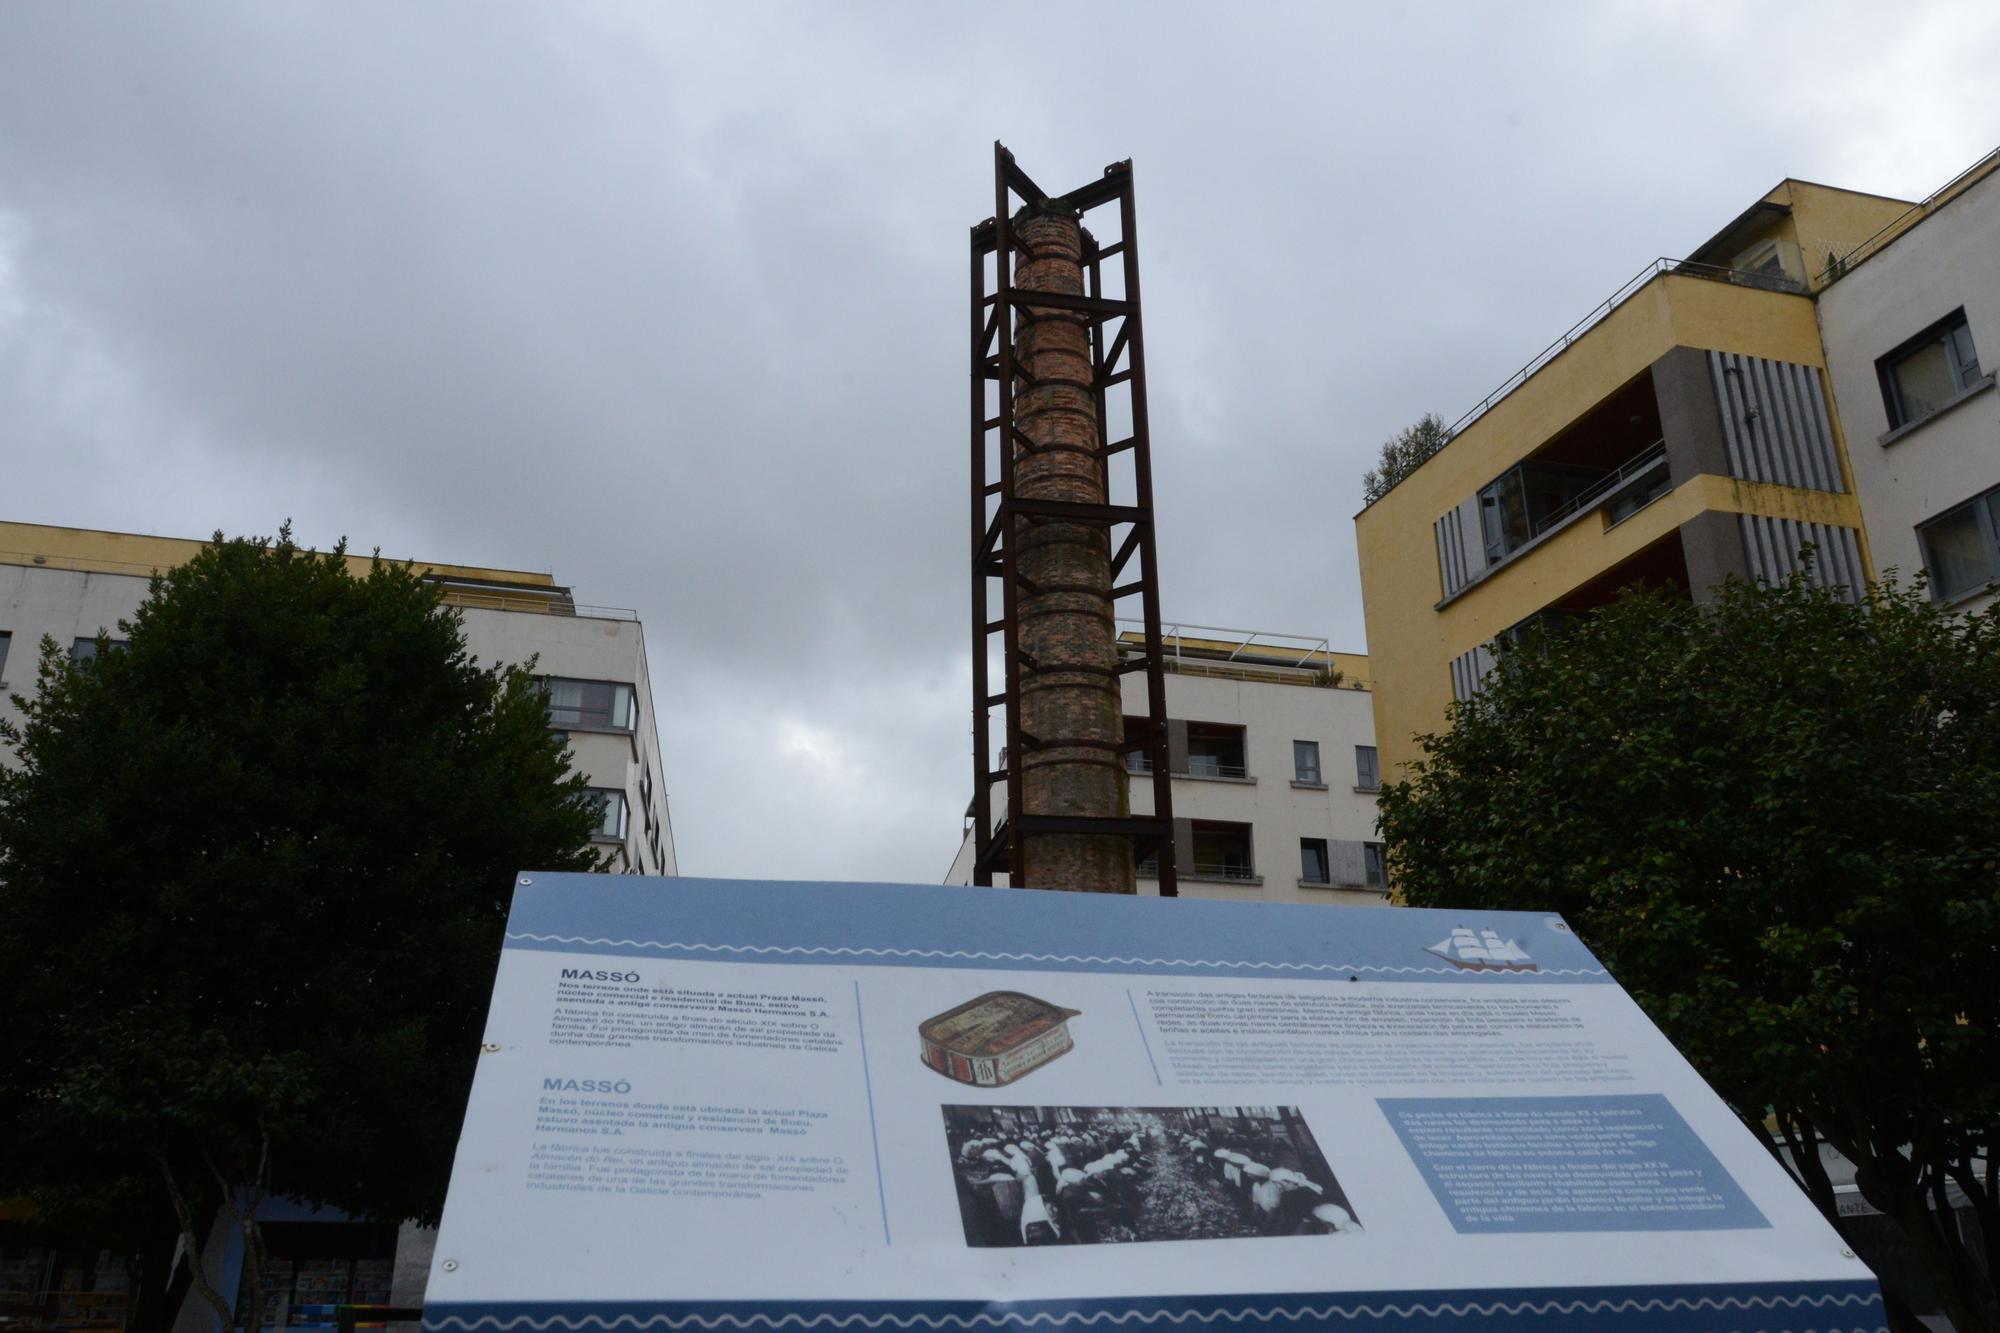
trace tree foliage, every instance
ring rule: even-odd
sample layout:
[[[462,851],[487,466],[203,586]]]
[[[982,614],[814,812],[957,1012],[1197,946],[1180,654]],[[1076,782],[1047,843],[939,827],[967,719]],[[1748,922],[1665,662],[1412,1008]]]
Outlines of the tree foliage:
[[[1507,652],[1479,695],[1454,707],[1449,732],[1420,738],[1426,753],[1408,781],[1385,787],[1379,808],[1395,883],[1408,903],[1560,911],[1666,1033],[1768,1144],[1773,1123],[1794,1151],[1781,1157],[1831,1218],[1835,1201],[1816,1149],[1824,1140],[1857,1165],[1859,1191],[1907,1237],[1961,1331],[1995,1327],[1995,1159],[1985,1152],[2000,1113],[2000,611],[1954,619],[1915,588],[1882,587],[1855,605],[1798,578],[1778,587],[1726,584],[1706,608],[1665,592],[1629,593],[1562,635]],[[1975,1206],[1988,1248],[1977,1263],[1941,1210],[1949,1181]]]
[[[224,1205],[245,1222],[252,1265],[262,1257],[256,1207],[274,1192],[383,1220],[437,1215],[469,1086],[513,876],[520,868],[595,869],[588,842],[596,812],[524,667],[481,667],[466,655],[456,614],[411,570],[378,561],[357,579],[343,556],[299,550],[285,529],[276,540],[221,540],[153,584],[148,600],[120,631],[128,642],[75,665],[45,640],[36,697],[18,699],[25,718],[0,728],[20,766],[0,773],[0,1009],[11,1016],[0,1056],[0,1194],[27,1193],[50,1221],[102,1226],[150,1199],[171,1211],[196,1254],[206,1212]],[[190,1261],[195,1287],[220,1302]]]
[[[1427,413],[1418,421],[1382,444],[1377,467],[1363,473],[1364,504],[1373,504],[1447,444],[1453,436],[1449,428],[1435,413]]]

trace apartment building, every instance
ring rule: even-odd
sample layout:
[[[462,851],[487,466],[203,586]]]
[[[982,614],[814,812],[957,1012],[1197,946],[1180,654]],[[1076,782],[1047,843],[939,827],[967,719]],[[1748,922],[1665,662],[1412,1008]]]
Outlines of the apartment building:
[[[534,656],[548,692],[552,724],[567,736],[575,768],[586,775],[603,811],[595,836],[616,872],[676,874],[671,821],[654,721],[642,624],[630,610],[583,606],[548,574],[418,562],[419,572],[440,587],[444,601],[460,613],[469,650],[482,662],[524,662]],[[73,655],[95,653],[100,632],[114,636],[147,595],[151,573],[180,565],[203,547],[199,541],[0,521],[0,715],[19,715],[11,696],[33,690],[40,642],[47,635]],[[366,572],[369,556],[349,556],[356,573]]]
[[[1375,679],[1376,723],[1385,771],[1393,780],[1417,754],[1415,736],[1442,728],[1448,703],[1476,692],[1502,646],[1533,627],[1587,612],[1638,580],[1701,597],[1726,576],[1779,579],[1799,568],[1801,547],[1812,545],[1811,577],[1821,584],[1858,587],[1871,577],[1874,564],[1843,426],[1829,387],[1816,300],[1842,273],[1842,258],[1907,220],[1912,203],[1788,178],[1680,260],[1655,260],[1458,422],[1450,443],[1356,517],[1367,631]]]
[[[1925,569],[1934,600],[1971,611],[1991,605],[2000,590],[2000,393],[1995,393],[1993,363],[2000,358],[2000,153],[1994,153],[1944,187],[1874,242],[1845,257],[1819,298],[1818,311],[1832,393],[1848,432],[1849,458],[1876,568],[1908,576]]]
[[[1387,892],[1380,844],[1376,839],[1375,793],[1380,784],[1366,656],[1333,652],[1325,639],[1179,625],[1166,629],[1166,690],[1176,858],[1181,896],[1259,901],[1383,903]],[[1145,755],[1127,757],[1130,791],[1134,815],[1152,814],[1153,792]],[[969,824],[945,883],[971,884],[974,841]],[[1127,713],[1145,715],[1144,676],[1135,672],[1122,677]],[[1158,879],[1140,864],[1139,893],[1157,897]],[[1144,643],[1136,627],[1120,633],[1125,644]]]
[[[481,663],[522,662],[534,656],[549,699],[551,724],[567,738],[575,768],[585,775],[599,801],[601,821],[594,835],[614,872],[676,874],[673,832],[657,737],[642,625],[632,611],[582,605],[548,574],[420,562],[416,566],[460,615],[469,649]],[[43,636],[75,656],[99,651],[99,633],[115,636],[147,595],[151,573],[180,565],[203,547],[198,541],[0,521],[0,711],[18,717],[15,696],[32,691]],[[357,1221],[280,1198],[263,1209],[273,1262],[266,1279],[281,1310],[420,1300],[435,1233],[428,1228]],[[56,1242],[29,1227],[21,1231],[0,1200],[0,1323],[23,1328],[118,1327],[127,1297],[123,1257],[85,1245]],[[218,1219],[207,1245],[211,1275],[224,1291],[236,1291],[242,1269],[243,1236],[227,1219]],[[216,1318],[196,1299],[184,1304],[175,1327],[183,1333],[208,1333]],[[348,557],[357,574],[365,571],[369,557]]]

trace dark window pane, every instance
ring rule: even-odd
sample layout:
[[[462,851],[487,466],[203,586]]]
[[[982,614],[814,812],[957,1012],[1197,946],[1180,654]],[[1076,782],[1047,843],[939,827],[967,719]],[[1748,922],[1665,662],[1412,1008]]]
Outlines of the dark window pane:
[[[1356,746],[1357,786],[1370,790],[1378,788],[1380,781],[1379,760],[1377,748],[1372,746]]]
[[[1329,883],[1327,842],[1323,839],[1301,839],[1301,879],[1311,883]]]
[[[1386,883],[1385,859],[1382,845],[1378,843],[1363,843],[1365,884],[1372,887],[1383,887]]]
[[[1930,413],[1956,394],[1958,388],[1944,341],[1938,340],[1919,348],[1900,359],[1891,368],[1904,423]]]
[[[1981,587],[1995,576],[1985,535],[1982,531],[1976,505],[1968,505],[1925,526],[1920,532],[1934,597],[1948,600]]]
[[[633,692],[631,686],[624,684],[551,678],[545,684],[552,724],[558,727],[594,727],[630,730],[634,724]]]
[[[70,656],[72,662],[80,664],[95,660],[98,655],[99,645],[96,636],[76,638],[73,643]],[[112,651],[118,651],[126,647],[126,641],[117,639],[108,639],[105,645]]]
[[[1961,323],[1952,330],[1951,337],[1959,384],[1961,388],[1967,387],[1981,375],[1978,357],[1974,348],[1968,324]]]
[[[1321,782],[1320,756],[1318,743],[1313,741],[1294,740],[1295,781],[1316,784]]]
[[[626,833],[626,799],[623,792],[606,789],[592,789],[590,794],[599,807],[599,824],[593,831],[594,836],[623,840]]]

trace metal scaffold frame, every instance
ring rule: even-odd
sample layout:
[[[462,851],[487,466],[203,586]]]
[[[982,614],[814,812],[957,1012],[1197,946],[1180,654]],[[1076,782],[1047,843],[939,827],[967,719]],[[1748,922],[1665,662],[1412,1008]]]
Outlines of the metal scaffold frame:
[[[1135,860],[1155,860],[1161,896],[1177,896],[1161,624],[1132,167],[1129,160],[1108,165],[1099,180],[1057,196],[1043,192],[998,141],[994,153],[994,216],[972,228],[970,257],[972,637],[974,748],[974,884],[990,885],[998,869],[1023,884],[1024,840],[1039,834],[1085,834],[1131,838]],[[1038,667],[1020,648],[1018,605],[1022,576],[1015,563],[1018,531],[1048,520],[1104,527],[1111,551],[1111,600],[1141,599],[1144,650],[1122,654],[1116,672],[1145,671],[1147,711],[1134,728],[1130,713],[1122,753],[1144,752],[1150,759],[1154,814],[1130,817],[1058,815],[1025,810],[1020,756],[1049,739],[1025,735],[1021,727],[1020,682]],[[1016,450],[1036,445],[1015,426],[1012,385],[1024,377],[1012,354],[1019,305],[1077,311],[1088,317],[1098,440],[1096,451],[1107,504],[1020,498],[1015,491]],[[1018,291],[1011,283],[1016,248],[1009,223],[1016,198],[1023,206],[1068,208],[1087,221],[1093,210],[1116,208],[1118,239],[1105,246],[1083,231],[1084,295]],[[1124,386],[1131,432],[1117,441],[1110,440],[1107,395]],[[1002,635],[1003,688],[992,690],[988,650],[993,635]],[[996,829],[993,818],[993,787],[1006,783],[1006,816]],[[1004,709],[1005,750],[995,758],[993,710]],[[1111,504],[1114,480],[1129,484],[1131,504]],[[1117,298],[1105,295],[1106,266],[1116,259]],[[1000,616],[990,615],[992,580],[1000,581]],[[989,416],[987,385],[998,382],[997,406]],[[1119,583],[1136,556],[1138,576]]]

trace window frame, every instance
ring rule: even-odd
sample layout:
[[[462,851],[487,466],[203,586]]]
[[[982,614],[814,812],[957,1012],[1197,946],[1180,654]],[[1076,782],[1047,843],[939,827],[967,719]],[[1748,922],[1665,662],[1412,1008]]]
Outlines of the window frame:
[[[548,675],[537,679],[549,712],[551,729],[562,731],[578,731],[636,736],[640,720],[639,694],[635,682],[598,678],[585,678]],[[612,688],[615,708],[616,690],[627,690],[627,722],[623,724],[560,720],[556,718],[552,687],[558,682],[583,686],[604,686]]]
[[[1294,766],[1294,782],[1315,787],[1324,785],[1324,770],[1322,766],[1319,741],[1294,738],[1292,742]],[[1309,750],[1310,768],[1301,764],[1302,755]]]
[[[1309,838],[1301,837],[1300,842],[1301,862],[1299,884],[1307,886],[1328,886],[1332,884],[1329,840],[1325,838]],[[1316,853],[1318,857],[1320,874],[1316,877],[1310,873],[1310,857]]]
[[[616,798],[619,810],[616,835],[604,831],[604,819],[600,817],[598,824],[594,826],[590,836],[592,841],[623,846],[629,839],[631,803],[624,789],[591,787],[586,790],[594,797]],[[610,800],[606,800],[601,805],[608,806]]]
[[[99,655],[97,649],[98,635],[74,636],[69,652],[69,660],[73,666],[96,660]],[[114,652],[123,650],[128,646],[129,640],[109,637],[105,635],[106,648]],[[87,655],[82,651],[87,644],[89,649]]]
[[[1384,843],[1363,841],[1362,845],[1363,851],[1363,880],[1366,888],[1387,890],[1386,851]]]
[[[2000,486],[1975,495],[1945,510],[1916,526],[1915,532],[1926,573],[1931,576],[1930,591],[1933,601],[1940,604],[1950,604],[1989,593],[2000,581]],[[1930,531],[1968,511],[1972,513],[1987,562],[1986,578],[1983,582],[1948,592],[1938,584],[1934,573],[1935,565],[1929,535]]]
[[[10,652],[12,635],[11,631],[0,630],[0,685],[5,683],[5,668]]]
[[[1357,744],[1354,748],[1356,765],[1356,790],[1364,792],[1379,792],[1381,784],[1379,750],[1378,746]],[[1368,757],[1367,767],[1363,767],[1362,758],[1364,751]],[[1368,780],[1372,771],[1372,781]]]
[[[1875,363],[1889,428],[1894,431],[1932,417],[1952,400],[1974,388],[1984,377],[1965,311],[1961,306],[1878,357]],[[1921,413],[1910,414],[1903,400],[1903,392],[1896,375],[1897,368],[1922,351],[1938,343],[1943,344],[1954,387],[1953,395],[1944,403],[1934,404]],[[1958,331],[1964,330],[1963,345],[1971,354],[1969,369],[1961,352]]]
[[[1239,821],[1197,819],[1190,822],[1190,864],[1181,871],[1183,877],[1208,881],[1250,884],[1262,883],[1257,870],[1254,823]],[[1205,838],[1242,838],[1242,863],[1240,867],[1231,865],[1228,861],[1202,863],[1199,858],[1201,841]]]
[[[1247,727],[1240,724],[1190,721],[1187,725],[1186,749],[1182,759],[1183,767],[1175,770],[1176,776],[1213,780],[1245,781],[1251,778],[1247,763],[1249,751]],[[1223,762],[1223,755],[1209,752],[1218,749],[1227,750],[1239,761],[1233,764]],[[1197,745],[1205,748],[1198,752]]]

